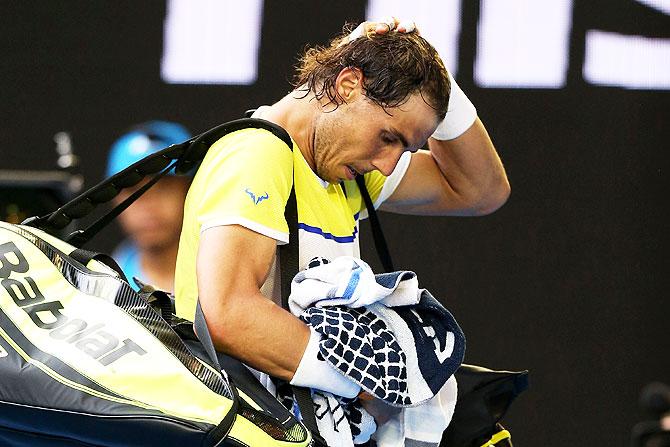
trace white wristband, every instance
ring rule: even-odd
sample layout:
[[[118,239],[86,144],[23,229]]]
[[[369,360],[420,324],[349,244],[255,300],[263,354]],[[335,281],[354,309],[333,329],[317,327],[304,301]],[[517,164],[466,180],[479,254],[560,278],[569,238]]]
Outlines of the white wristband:
[[[449,75],[451,89],[448,110],[444,119],[438,126],[431,138],[442,140],[449,140],[457,138],[472,126],[477,116],[476,108],[467,97],[458,85],[450,72]]]
[[[324,391],[347,398],[352,398],[357,396],[361,390],[360,386],[342,374],[324,360],[319,360],[317,356],[321,339],[321,335],[310,327],[310,338],[307,346],[300,363],[293,377],[290,382],[291,385],[316,389]]]

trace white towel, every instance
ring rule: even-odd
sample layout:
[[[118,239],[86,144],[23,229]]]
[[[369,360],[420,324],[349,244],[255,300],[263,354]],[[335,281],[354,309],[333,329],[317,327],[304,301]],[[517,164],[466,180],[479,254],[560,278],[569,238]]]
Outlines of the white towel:
[[[357,258],[343,257],[330,262],[322,259],[311,261],[310,267],[294,277],[289,305],[292,311],[323,336],[319,344],[319,356],[344,375],[359,384],[364,390],[401,410],[377,430],[371,417],[358,403],[328,393],[312,392],[318,409],[317,420],[321,433],[330,445],[350,446],[367,441],[371,433],[376,430],[374,437],[380,447],[410,445],[438,445],[443,431],[451,420],[456,400],[456,383],[453,374],[463,360],[465,341],[462,332],[449,312],[426,291],[419,288],[414,272],[397,272],[375,276],[367,264]]]
[[[292,281],[289,307],[292,313],[299,316],[303,311],[312,306],[320,307],[341,305],[353,308],[365,306],[373,303],[380,302],[390,307],[415,304],[420,300],[420,292],[418,286],[418,281],[414,272],[406,271],[379,275],[375,275],[367,263],[355,257],[344,256],[337,258],[331,262],[323,258],[314,258],[309,264],[308,268],[298,273]]]
[[[404,408],[397,414],[380,426],[372,436],[378,447],[422,447],[439,446],[442,436],[453,416],[457,397],[457,381],[453,375],[448,380],[438,394],[424,404],[414,407]]]

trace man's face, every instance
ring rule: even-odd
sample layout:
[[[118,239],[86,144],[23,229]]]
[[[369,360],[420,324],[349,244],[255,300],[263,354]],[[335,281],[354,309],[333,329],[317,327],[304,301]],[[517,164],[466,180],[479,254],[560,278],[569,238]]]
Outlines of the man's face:
[[[165,248],[178,243],[183,219],[183,208],[189,182],[185,177],[165,176],[147,191],[119,216],[120,223],[124,231],[136,244],[141,250],[153,250]],[[135,187],[123,190],[115,199],[115,203],[120,203],[142,185],[144,182]]]
[[[353,179],[355,175],[377,170],[387,176],[393,171],[404,151],[415,151],[422,147],[438,125],[438,120],[433,109],[425,103],[419,93],[415,93],[401,106],[387,109],[388,113],[380,106],[369,100],[361,94],[331,112],[325,112],[320,115],[315,129],[314,142],[314,162],[318,176],[331,183]]]

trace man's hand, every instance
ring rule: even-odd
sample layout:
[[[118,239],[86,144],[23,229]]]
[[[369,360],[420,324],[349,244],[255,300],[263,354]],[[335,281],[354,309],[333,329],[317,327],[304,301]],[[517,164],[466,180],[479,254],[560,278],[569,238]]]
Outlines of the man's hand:
[[[366,392],[363,392],[359,395],[359,399],[363,407],[374,419],[378,427],[383,424],[401,411],[401,408],[394,407],[387,404],[381,400],[373,396]]]
[[[389,17],[379,21],[366,21],[358,25],[340,45],[343,45],[356,39],[367,35],[371,33],[384,34],[394,31],[402,33],[409,33],[414,32],[419,33],[418,29],[413,21],[402,21],[394,17]]]

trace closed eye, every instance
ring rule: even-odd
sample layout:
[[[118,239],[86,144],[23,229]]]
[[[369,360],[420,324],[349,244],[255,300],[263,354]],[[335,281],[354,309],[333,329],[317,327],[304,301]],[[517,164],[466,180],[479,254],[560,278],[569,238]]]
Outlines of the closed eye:
[[[404,151],[410,150],[410,151],[414,152],[409,146],[407,139],[402,133],[394,128],[391,128],[389,132],[389,130],[382,131],[380,135],[383,143],[389,145],[399,143]]]
[[[401,141],[395,136],[391,134],[382,134],[381,139],[384,145],[392,145],[397,143]],[[420,149],[416,148],[410,148],[403,145],[403,151],[408,151],[412,153],[416,153]]]
[[[384,144],[393,144],[397,142],[398,140],[396,137],[389,134],[382,134],[381,139]]]

